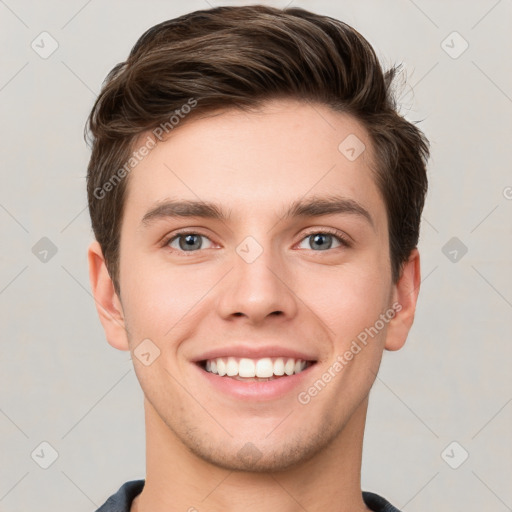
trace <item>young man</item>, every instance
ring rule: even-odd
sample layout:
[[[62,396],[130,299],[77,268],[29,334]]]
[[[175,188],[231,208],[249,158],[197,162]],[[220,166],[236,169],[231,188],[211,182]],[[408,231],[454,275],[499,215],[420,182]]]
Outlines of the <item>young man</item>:
[[[91,285],[108,342],[115,348],[131,351],[136,374],[144,393],[147,461],[146,479],[127,482],[100,508],[100,512],[239,511],[397,511],[384,498],[360,489],[361,455],[369,392],[377,374],[383,350],[396,350],[403,346],[413,320],[420,281],[418,231],[427,185],[428,142],[419,130],[396,113],[390,91],[394,69],[384,74],[370,45],[360,34],[342,22],[295,8],[280,10],[260,5],[199,11],[156,25],[141,37],[126,60],[111,71],[88,120],[93,143],[88,173],[89,206],[95,238],[88,252]]]

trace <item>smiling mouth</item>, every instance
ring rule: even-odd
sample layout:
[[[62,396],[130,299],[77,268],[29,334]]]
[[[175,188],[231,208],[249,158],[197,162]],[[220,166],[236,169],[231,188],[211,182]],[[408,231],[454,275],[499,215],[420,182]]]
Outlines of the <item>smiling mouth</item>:
[[[314,361],[285,357],[272,357],[256,359],[229,357],[221,357],[200,361],[197,364],[205,371],[223,377],[227,377],[241,381],[255,381],[262,382],[299,374],[317,362]]]

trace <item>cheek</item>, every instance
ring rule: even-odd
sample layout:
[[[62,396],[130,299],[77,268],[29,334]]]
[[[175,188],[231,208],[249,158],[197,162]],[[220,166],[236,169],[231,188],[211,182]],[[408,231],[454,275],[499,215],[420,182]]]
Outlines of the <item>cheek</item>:
[[[375,324],[379,317],[388,307],[389,297],[391,286],[391,278],[388,270],[382,269],[376,260],[372,265],[367,265],[337,270],[323,276],[317,275],[314,281],[304,275],[302,289],[300,296],[308,297],[306,301],[329,329],[329,334],[337,339],[340,344],[345,344],[354,338],[365,329]],[[306,295],[306,286],[309,291]]]
[[[193,266],[179,265],[172,265],[163,258],[150,264],[141,261],[133,264],[125,275],[126,279],[123,283],[126,293],[125,314],[139,335],[146,337],[153,336],[157,339],[172,337],[173,329],[181,323],[187,323],[204,296],[214,286],[216,279],[213,271],[201,271]]]

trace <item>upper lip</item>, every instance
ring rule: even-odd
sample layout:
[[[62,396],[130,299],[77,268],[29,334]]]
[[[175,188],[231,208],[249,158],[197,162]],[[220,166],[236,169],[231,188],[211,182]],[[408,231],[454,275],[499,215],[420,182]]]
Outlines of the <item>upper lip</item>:
[[[193,358],[192,361],[197,363],[202,361],[220,358],[235,357],[240,358],[259,359],[267,357],[284,357],[304,360],[305,361],[315,361],[318,359],[314,355],[299,350],[276,345],[259,346],[239,344],[227,347],[212,349],[203,353],[199,356]]]

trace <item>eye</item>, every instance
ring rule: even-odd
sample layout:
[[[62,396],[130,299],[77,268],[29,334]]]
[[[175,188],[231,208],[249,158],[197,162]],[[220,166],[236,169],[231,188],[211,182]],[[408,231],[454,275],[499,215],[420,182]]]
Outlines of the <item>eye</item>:
[[[322,231],[320,232],[315,232],[308,235],[301,241],[299,248],[312,249],[318,251],[323,251],[342,246],[348,247],[351,245],[342,234],[337,232],[333,233],[326,231]],[[305,242],[309,247],[302,246]]]
[[[204,249],[211,248],[212,244],[211,240],[207,237],[203,235],[196,233],[189,232],[185,233],[182,233],[175,235],[166,241],[165,245],[170,247],[175,250],[179,250],[189,252],[193,252],[200,249]],[[203,242],[203,239],[207,241],[205,245]]]

